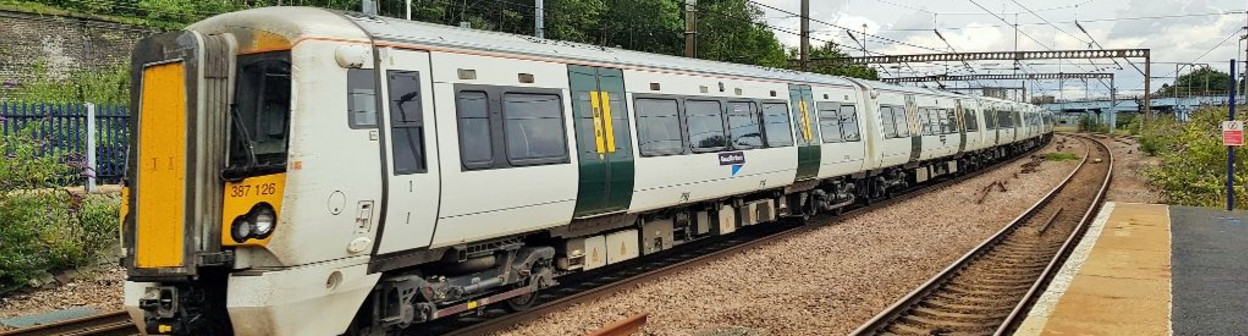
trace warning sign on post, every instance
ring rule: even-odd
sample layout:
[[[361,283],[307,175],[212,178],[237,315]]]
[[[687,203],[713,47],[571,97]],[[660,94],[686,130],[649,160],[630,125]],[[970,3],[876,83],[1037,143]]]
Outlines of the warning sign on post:
[[[1222,126],[1223,141],[1225,146],[1243,146],[1244,142],[1244,128],[1243,121],[1223,121]]]

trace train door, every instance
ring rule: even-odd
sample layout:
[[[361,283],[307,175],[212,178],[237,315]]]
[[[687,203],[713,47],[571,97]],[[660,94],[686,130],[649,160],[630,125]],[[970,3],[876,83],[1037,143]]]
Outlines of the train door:
[[[796,180],[804,180],[816,177],[820,166],[820,158],[821,154],[817,114],[814,110],[814,101],[812,89],[809,85],[789,84],[794,124],[796,133],[796,144],[798,148],[798,168],[796,174]]]
[[[568,66],[579,167],[579,182],[574,217],[590,216],[627,210],[630,204],[634,185],[634,168],[631,133],[629,128],[627,103],[622,70],[618,69],[581,66]]]
[[[381,60],[380,65],[383,100],[384,122],[385,169],[388,180],[383,210],[385,216],[379,227],[375,252],[381,254],[428,246],[431,242],[439,210],[440,184],[437,156],[436,131],[433,126],[434,112],[429,56],[428,52],[397,49],[381,49]]]
[[[957,122],[956,127],[955,125],[959,138],[958,150],[955,152],[959,154],[965,152],[967,141],[967,126],[969,121],[967,120],[962,100],[955,100],[955,105],[954,118]]]

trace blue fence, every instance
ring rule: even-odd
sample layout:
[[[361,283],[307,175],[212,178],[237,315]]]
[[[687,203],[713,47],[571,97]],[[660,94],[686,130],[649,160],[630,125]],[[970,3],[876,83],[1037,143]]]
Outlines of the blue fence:
[[[0,103],[0,134],[14,134],[32,126],[33,135],[48,141],[49,148],[53,153],[64,154],[71,161],[86,162],[86,152],[88,148],[88,106],[80,104]],[[118,183],[124,176],[126,153],[130,137],[128,125],[129,119],[129,112],[126,106],[108,106],[98,105],[95,107],[96,167],[94,173],[99,183]]]

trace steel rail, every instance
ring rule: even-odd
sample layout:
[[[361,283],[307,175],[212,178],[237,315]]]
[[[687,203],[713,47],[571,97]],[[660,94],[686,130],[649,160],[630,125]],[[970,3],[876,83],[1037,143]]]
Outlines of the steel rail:
[[[77,336],[122,336],[139,335],[136,325],[130,320],[129,314],[121,310],[94,315],[11,331],[0,332],[0,336],[64,336],[68,335]]]
[[[924,300],[927,296],[952,280],[973,261],[986,254],[999,243],[1003,241],[1034,216],[1058,195],[1088,163],[1094,150],[1090,147],[1078,166],[1042,198],[1008,224],[936,275],[891,305],[854,331],[849,335],[870,335],[883,333],[895,321]],[[1069,253],[1086,228],[1089,219],[1102,202],[1112,176],[1112,152],[1103,143],[1080,135],[1065,134],[1069,136],[1089,139],[1089,145],[1101,146],[1109,159],[1110,165],[1103,182],[1095,197],[1076,228],[1069,236],[1037,280],[1032,285],[1022,300],[1014,308],[1002,325],[997,328],[995,335],[1000,335],[1016,322],[1028,308],[1039,290],[1044,287]]]
[[[1053,278],[1061,268],[1068,257],[1079,243],[1104,201],[1113,176],[1114,157],[1111,148],[1093,137],[1083,137],[1103,148],[1106,154],[1108,167],[1104,180],[1094,200],[1087,211],[1081,219],[1078,227],[1067,239],[1059,250],[1058,255],[1053,258],[1042,274],[1040,278],[1029,290],[1007,317],[1003,324],[994,332],[994,336],[1010,335],[1026,319],[1026,313],[1044,291]]]
[[[821,218],[817,220],[812,220],[806,225],[794,226],[788,229],[661,267],[652,271],[635,275],[600,286],[543,303],[528,310],[508,314],[504,316],[483,321],[439,335],[447,336],[485,335],[504,331],[516,325],[532,321],[542,316],[574,305],[610,295],[630,286],[646,283],[694,266],[708,264],[734,254],[781,239],[798,235],[856,217],[874,210],[886,207],[914,197],[945,188],[1014,162],[1047,145],[1047,143],[1016,156],[972,172],[930,185],[914,187],[894,197],[845,212],[839,216]],[[410,335],[430,335],[418,331]],[[412,327],[419,329],[420,324]]]

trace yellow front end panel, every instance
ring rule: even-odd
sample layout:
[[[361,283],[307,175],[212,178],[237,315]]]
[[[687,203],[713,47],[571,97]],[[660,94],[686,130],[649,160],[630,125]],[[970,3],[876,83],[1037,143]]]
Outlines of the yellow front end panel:
[[[243,242],[235,242],[232,237],[232,224],[236,218],[248,215],[257,204],[266,203],[271,206],[275,214],[280,218],[286,178],[286,173],[278,173],[278,174],[250,177],[238,182],[226,182],[224,190],[223,215],[221,242],[223,246],[266,246],[273,235],[260,239],[251,238]]]
[[[180,267],[184,265],[184,251],[186,174],[187,120],[184,63],[177,62],[147,67],[143,73],[139,127],[138,180],[136,238],[136,265],[141,268],[157,268]]]

